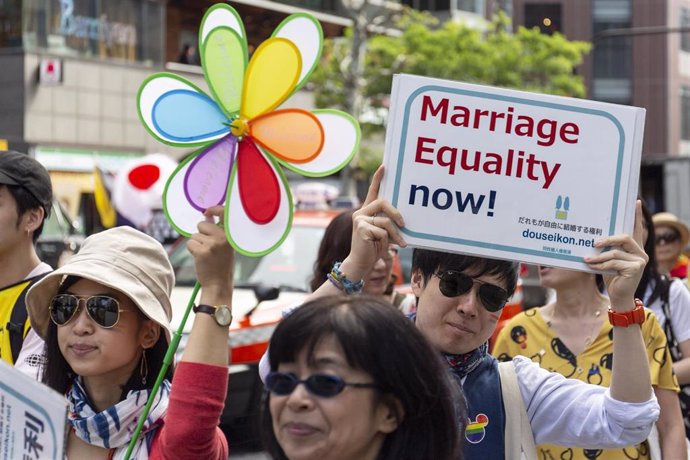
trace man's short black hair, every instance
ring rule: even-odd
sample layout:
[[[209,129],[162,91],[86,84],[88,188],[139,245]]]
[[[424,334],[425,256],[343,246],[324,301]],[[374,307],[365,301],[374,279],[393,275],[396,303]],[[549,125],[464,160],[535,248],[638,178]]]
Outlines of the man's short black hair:
[[[39,208],[44,209],[44,219],[40,226],[34,231],[33,239],[35,243],[43,230],[43,223],[50,213],[53,197],[51,180],[48,172],[42,164],[28,155],[14,151],[0,151],[0,185],[5,185],[16,202],[19,219],[29,210]]]
[[[472,256],[415,248],[413,253],[412,264],[412,271],[420,270],[426,284],[429,278],[440,271],[451,270],[464,272],[471,276],[476,277],[487,275],[495,276],[500,280],[505,282],[506,289],[509,295],[513,294],[517,285],[519,263],[516,262]]]

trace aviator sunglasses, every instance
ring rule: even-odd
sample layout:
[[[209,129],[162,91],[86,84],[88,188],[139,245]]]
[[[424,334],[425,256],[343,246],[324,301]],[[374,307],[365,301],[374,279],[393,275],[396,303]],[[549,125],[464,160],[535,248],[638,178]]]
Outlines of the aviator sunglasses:
[[[352,383],[346,382],[338,376],[326,374],[314,374],[303,380],[298,379],[294,374],[283,372],[272,372],[267,375],[265,383],[268,390],[273,393],[280,396],[285,396],[291,394],[298,385],[302,383],[310,393],[316,396],[328,398],[336,396],[344,390],[346,386],[361,388],[379,388],[379,385],[372,383]]]
[[[664,244],[673,243],[677,241],[680,237],[680,235],[676,233],[664,233],[660,234],[657,234],[655,238],[656,244]]]
[[[86,310],[89,317],[101,327],[106,329],[114,327],[118,323],[120,316],[120,312],[124,311],[119,309],[119,302],[114,298],[106,295],[84,296],[78,296],[70,294],[61,294],[54,297],[51,302],[49,308],[51,320],[58,326],[64,326],[76,316],[80,306],[81,300],[85,300]]]
[[[452,270],[446,270],[437,274],[440,280],[439,284],[439,288],[442,294],[447,297],[456,297],[465,294],[470,291],[475,283],[480,285],[478,292],[479,297],[485,309],[490,312],[496,312],[503,308],[507,301],[509,296],[506,290],[493,284],[483,282],[473,278],[461,272]]]

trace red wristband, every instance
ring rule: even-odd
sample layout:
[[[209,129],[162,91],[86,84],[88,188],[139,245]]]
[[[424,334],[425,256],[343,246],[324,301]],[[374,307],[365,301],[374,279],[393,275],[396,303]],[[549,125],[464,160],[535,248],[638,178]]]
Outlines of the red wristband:
[[[643,324],[646,318],[642,301],[639,299],[635,299],[635,308],[632,310],[621,312],[614,311],[609,307],[608,313],[609,321],[613,326],[622,327],[628,327],[633,324],[637,324],[639,325]]]

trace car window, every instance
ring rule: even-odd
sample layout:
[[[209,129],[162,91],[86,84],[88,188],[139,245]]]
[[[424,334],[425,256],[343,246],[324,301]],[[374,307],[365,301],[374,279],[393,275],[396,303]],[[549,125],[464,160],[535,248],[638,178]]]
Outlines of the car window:
[[[303,226],[295,225],[281,245],[274,251],[262,257],[254,258],[238,254],[234,255],[236,260],[234,277],[235,287],[239,288],[252,286],[260,284],[275,286],[280,286],[282,290],[308,291],[313,268],[313,264],[316,259],[319,245],[325,230],[321,227]],[[193,258],[186,248],[187,241],[185,240],[170,253],[170,260],[175,272],[177,285],[184,286],[192,286],[196,281]]]

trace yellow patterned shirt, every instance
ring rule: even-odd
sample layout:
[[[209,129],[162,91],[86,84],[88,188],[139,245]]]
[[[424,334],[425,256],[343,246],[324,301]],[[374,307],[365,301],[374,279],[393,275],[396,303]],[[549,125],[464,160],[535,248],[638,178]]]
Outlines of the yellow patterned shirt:
[[[523,355],[540,364],[542,368],[559,373],[568,378],[573,378],[589,383],[608,387],[610,385],[613,354],[612,327],[609,322],[605,321],[595,340],[587,346],[580,355],[575,356],[554,333],[541,315],[537,307],[514,316],[501,331],[494,346],[493,353],[500,361],[507,361],[518,355]],[[659,388],[679,391],[677,380],[672,368],[671,356],[666,344],[666,337],[655,316],[650,310],[646,310],[646,319],[642,326],[642,331],[649,360],[652,384]],[[543,444],[537,446],[539,460],[590,460],[627,460],[634,459],[645,460],[650,458],[646,442],[639,445],[620,449],[592,450]]]

